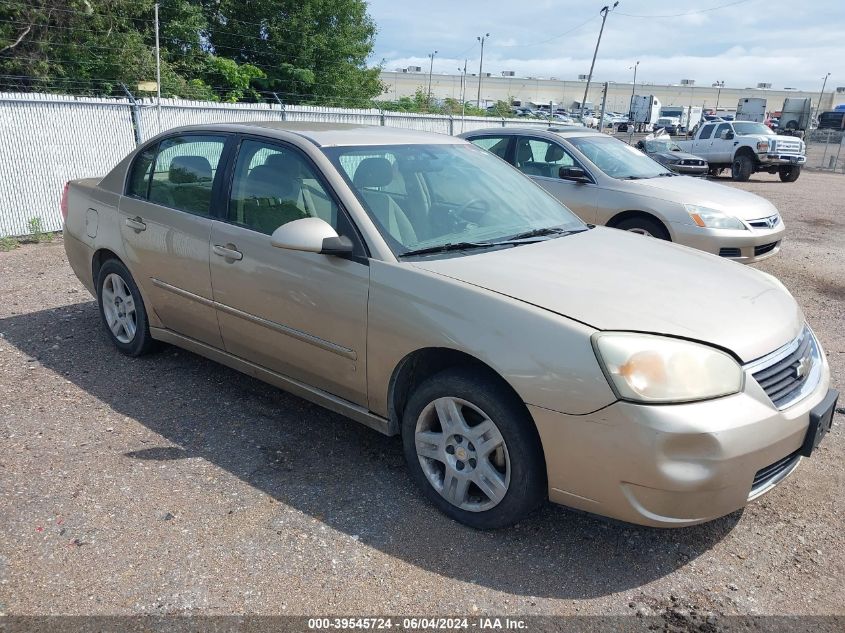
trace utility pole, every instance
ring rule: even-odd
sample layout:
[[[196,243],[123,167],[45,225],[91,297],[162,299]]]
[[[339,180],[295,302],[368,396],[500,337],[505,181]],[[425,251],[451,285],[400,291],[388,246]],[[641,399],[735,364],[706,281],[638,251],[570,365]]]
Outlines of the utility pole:
[[[600,133],[604,131],[604,120],[606,108],[607,94],[609,82],[605,82],[603,87],[602,104],[600,118],[599,129]]]
[[[486,39],[490,37],[490,33],[487,33],[483,36],[478,36],[477,39],[481,44],[480,61],[479,68],[478,85],[477,104],[477,108],[481,109],[480,108],[481,87],[482,83],[483,60],[484,44]]]
[[[816,109],[816,121],[820,113],[821,103],[826,85],[827,80],[831,74],[829,71],[824,78],[823,84],[820,93],[819,98]],[[812,120],[811,123],[812,126]]]
[[[717,98],[715,107],[714,111],[714,115],[718,117],[718,110],[720,98],[720,94],[721,90],[724,86],[725,82],[720,80],[713,83],[712,85],[718,87],[717,94]]]
[[[583,122],[585,105],[591,81],[595,63],[601,39],[607,16],[619,3],[618,0],[611,7],[605,6],[599,11],[602,15],[602,22],[601,26],[588,77],[581,106],[581,118]]]
[[[428,55],[430,59],[429,83],[428,86],[428,96],[429,106],[431,105],[432,95],[431,89],[432,83],[433,62],[435,55],[439,52],[436,50]]]
[[[154,7],[155,25],[155,37],[156,59],[156,72],[157,94],[157,107],[158,129],[159,134],[162,130],[161,117],[161,76],[160,53],[159,26],[159,5],[157,2]]]
[[[629,120],[633,120],[634,113],[633,112],[633,106],[634,102],[637,72],[638,66],[640,62],[636,61],[633,67],[634,72],[632,89],[632,93],[629,111]]]

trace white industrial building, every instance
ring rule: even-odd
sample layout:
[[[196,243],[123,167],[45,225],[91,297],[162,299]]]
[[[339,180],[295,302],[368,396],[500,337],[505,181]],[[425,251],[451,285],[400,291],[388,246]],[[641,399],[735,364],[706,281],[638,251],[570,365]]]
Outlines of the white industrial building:
[[[804,91],[787,88],[773,89],[769,83],[760,83],[753,87],[719,87],[711,85],[712,81],[698,83],[693,80],[684,80],[678,84],[664,85],[637,82],[635,94],[653,94],[665,105],[692,105],[710,109],[718,107],[720,111],[733,111],[741,98],[766,98],[772,111],[779,110],[786,97],[809,97],[816,109],[820,92]],[[547,105],[552,101],[556,107],[572,108],[583,100],[586,78],[575,80],[563,80],[556,78],[520,77],[512,71],[505,70],[497,73],[485,73],[481,78],[480,102],[482,107],[501,101],[517,101],[523,104]],[[380,98],[391,101],[413,96],[418,89],[428,92],[429,76],[419,66],[393,71],[382,71],[381,76],[386,91]],[[431,79],[431,92],[434,99],[461,99],[462,74],[432,74]],[[608,87],[607,110],[627,113],[634,85],[629,83],[610,82]],[[821,111],[832,109],[836,104],[845,103],[845,87],[826,90],[821,100]],[[600,106],[604,81],[594,76],[586,102]],[[466,101],[475,102],[478,96],[479,78],[477,74],[467,74]]]

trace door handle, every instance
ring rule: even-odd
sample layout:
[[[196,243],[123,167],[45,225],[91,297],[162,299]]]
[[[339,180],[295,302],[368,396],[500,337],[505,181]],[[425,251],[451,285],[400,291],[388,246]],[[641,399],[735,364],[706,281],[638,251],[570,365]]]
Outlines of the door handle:
[[[126,226],[138,232],[146,230],[146,225],[139,216],[135,218],[127,218],[125,221]]]
[[[242,260],[243,254],[234,248],[234,245],[230,244],[225,246],[214,244],[212,249],[215,254],[226,259],[237,261]]]

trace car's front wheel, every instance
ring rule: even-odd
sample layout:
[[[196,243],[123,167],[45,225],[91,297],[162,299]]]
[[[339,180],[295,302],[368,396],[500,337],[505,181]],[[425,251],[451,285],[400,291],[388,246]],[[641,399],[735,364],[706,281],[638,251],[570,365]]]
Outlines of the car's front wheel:
[[[753,172],[754,164],[752,158],[744,154],[740,154],[735,157],[732,166],[731,170],[732,180],[742,182],[748,181]]]
[[[109,259],[100,268],[97,280],[98,305],[102,321],[112,342],[121,352],[130,356],[139,356],[153,349],[154,341],[150,335],[145,306],[137,286],[127,268],[119,260]]]
[[[663,240],[670,240],[670,235],[664,226],[658,220],[643,216],[634,216],[622,220],[614,224],[614,228],[638,234]]]
[[[515,523],[539,506],[546,497],[545,465],[538,435],[525,407],[500,381],[481,370],[450,369],[435,375],[421,384],[411,396],[404,412],[402,428],[404,452],[412,477],[429,499],[449,517],[477,529],[494,529]]]
[[[799,178],[801,171],[801,166],[789,166],[785,167],[779,167],[779,177],[782,182],[795,182]]]

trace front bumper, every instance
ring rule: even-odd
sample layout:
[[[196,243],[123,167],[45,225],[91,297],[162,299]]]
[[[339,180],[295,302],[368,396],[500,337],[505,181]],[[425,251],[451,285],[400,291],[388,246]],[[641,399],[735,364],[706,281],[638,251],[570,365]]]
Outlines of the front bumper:
[[[772,229],[727,230],[703,228],[693,224],[670,222],[668,226],[673,242],[746,264],[759,262],[779,252],[785,228],[782,221]]]
[[[675,165],[668,165],[674,171],[681,174],[693,176],[702,176],[707,174],[709,170],[709,165],[706,164],[698,166],[692,165],[682,165],[679,164]]]
[[[757,156],[762,166],[763,165],[803,165],[806,161],[806,156],[790,154],[761,154]]]
[[[809,424],[810,410],[825,398],[830,383],[829,369],[822,353],[822,374],[816,387],[802,400],[779,412],[747,370],[744,391],[736,395],[702,402],[673,405],[651,406],[619,401],[589,415],[568,415],[529,405],[540,435],[546,457],[550,499],[554,502],[634,523],[659,527],[680,527],[706,522],[743,508],[749,501],[768,491],[793,471],[800,460],[796,453],[803,444]]]

